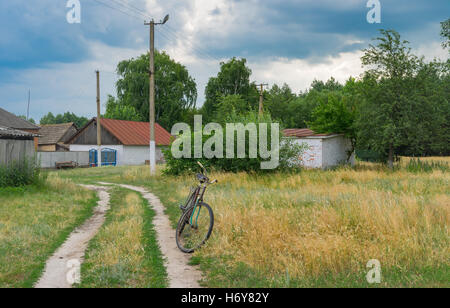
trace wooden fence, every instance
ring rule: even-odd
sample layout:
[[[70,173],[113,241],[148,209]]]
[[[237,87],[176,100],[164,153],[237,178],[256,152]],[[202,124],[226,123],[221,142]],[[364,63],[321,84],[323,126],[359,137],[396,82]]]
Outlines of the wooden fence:
[[[18,140],[0,139],[0,165],[9,165],[11,162],[24,160],[26,158],[33,158],[35,153],[34,148],[34,140]]]

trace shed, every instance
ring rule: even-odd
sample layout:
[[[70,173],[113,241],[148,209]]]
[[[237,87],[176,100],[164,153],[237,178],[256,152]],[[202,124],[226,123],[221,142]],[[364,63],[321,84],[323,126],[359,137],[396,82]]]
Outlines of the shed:
[[[355,161],[355,157],[354,153],[351,154],[349,160],[349,153],[352,149],[351,141],[342,134],[318,134],[309,129],[287,129],[282,131],[285,138],[293,139],[296,144],[306,144],[308,148],[299,159],[298,163],[307,168],[315,168],[328,169],[343,164],[349,163],[353,165]]]
[[[0,126],[13,129],[31,133],[37,135],[33,138],[34,142],[35,150],[37,150],[38,146],[38,136],[40,127],[30,122],[18,117],[15,115],[1,108],[0,109]]]
[[[4,126],[0,126],[0,165],[7,165],[14,161],[21,161],[27,158],[33,158],[35,153],[34,142],[34,138],[38,136],[35,134],[10,128]]]
[[[42,125],[41,124],[38,152],[60,152],[69,151],[70,149],[66,142],[79,131],[74,123],[63,123],[65,124]]]
[[[148,122],[138,122],[107,119],[101,119],[102,157],[112,157],[116,160],[107,164],[120,165],[140,165],[144,164],[149,160],[150,126]],[[93,118],[68,141],[70,147],[70,151],[81,152],[97,151],[97,119]],[[162,149],[170,145],[172,137],[170,133],[155,122],[156,159],[158,163],[162,163],[164,160]],[[95,164],[95,159],[96,155],[91,155],[92,160],[91,164]],[[104,158],[101,163],[105,163]]]

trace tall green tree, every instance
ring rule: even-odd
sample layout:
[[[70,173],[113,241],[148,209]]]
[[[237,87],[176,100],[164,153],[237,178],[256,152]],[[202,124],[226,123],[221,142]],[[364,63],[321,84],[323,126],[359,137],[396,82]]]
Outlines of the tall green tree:
[[[49,112],[49,113],[41,118],[40,123],[40,124],[44,125],[49,124],[58,124],[69,123],[73,123],[79,128],[83,127],[89,120],[85,117],[75,115],[74,113],[68,112],[61,114],[53,115],[53,113]]]
[[[26,119],[28,118],[24,115],[18,115],[18,117],[22,119],[30,122],[31,123],[36,124],[35,120],[32,118]]]
[[[444,48],[449,48],[449,53],[450,51],[450,18],[443,22],[441,22],[441,36],[444,40],[443,45]]]
[[[409,97],[410,111],[406,114],[410,125],[410,129],[406,130],[404,137],[405,141],[403,147],[399,149],[402,155],[414,156],[445,155],[450,155],[450,145],[449,141],[450,131],[450,77],[448,63],[441,63],[436,60],[426,63],[422,58],[419,63],[418,71],[413,81],[413,85],[410,90]]]
[[[131,121],[143,121],[142,117],[138,111],[132,106],[119,103],[115,98],[109,95],[106,105],[106,112],[104,117],[108,119],[122,120]]]
[[[218,108],[223,97],[230,95],[239,95],[248,103],[251,108],[257,108],[259,94],[254,83],[250,83],[250,77],[252,73],[251,69],[246,66],[247,61],[245,58],[241,59],[234,58],[233,58],[227,62],[222,62],[220,70],[217,76],[210,78],[205,90],[205,102],[202,108],[202,113],[206,121],[212,121],[216,116]]]
[[[355,149],[357,137],[357,131],[355,125],[357,114],[358,103],[360,99],[358,94],[360,82],[357,82],[354,78],[350,78],[344,87],[339,91],[333,91],[328,94],[327,100],[322,101],[312,114],[312,121],[308,123],[309,128],[318,133],[337,133],[344,134],[351,142],[352,147],[348,154],[348,158],[349,160]]]
[[[364,66],[369,67],[366,73],[366,82],[373,86],[365,89],[366,100],[363,104],[358,122],[358,129],[359,139],[368,146],[382,153],[387,153],[388,166],[392,169],[395,155],[395,148],[405,144],[405,136],[413,127],[409,116],[412,111],[409,96],[413,87],[412,80],[418,68],[418,58],[412,54],[407,41],[401,40],[400,34],[393,30],[380,30],[381,36],[375,39],[377,43],[364,50],[364,54],[361,59]]]
[[[270,90],[265,92],[264,99],[264,111],[270,113],[272,118],[277,121],[281,122],[285,124],[290,124],[288,120],[291,116],[289,109],[289,106],[297,97],[295,93],[294,94],[288,84],[284,84],[281,88],[276,84],[270,88]]]
[[[158,123],[168,130],[176,123],[182,121],[184,117],[183,113],[196,105],[197,93],[195,80],[190,76],[186,67],[170,58],[165,52],[155,51],[155,118]],[[124,112],[129,113],[132,107],[136,111],[140,119],[144,121],[149,121],[149,55],[145,54],[137,58],[123,61],[118,64],[117,71],[119,78],[116,84],[117,94],[117,99],[108,101],[107,110],[113,110],[120,108],[119,115]],[[108,104],[112,104],[112,107],[108,107]]]
[[[343,87],[344,86],[337,81],[336,81],[334,77],[331,77],[328,81],[324,82],[316,79],[312,82],[311,87],[312,90],[317,90],[315,91],[321,92],[325,90],[332,91],[338,91],[342,89]]]
[[[250,111],[248,103],[239,95],[229,95],[220,98],[219,107],[218,105],[217,113],[214,120],[215,121],[221,124],[226,124],[230,120],[230,116],[238,114],[239,115],[248,113]]]

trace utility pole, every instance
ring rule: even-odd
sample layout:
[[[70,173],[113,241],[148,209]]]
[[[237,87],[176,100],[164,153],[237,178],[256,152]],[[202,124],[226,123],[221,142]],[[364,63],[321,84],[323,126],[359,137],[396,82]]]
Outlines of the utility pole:
[[[263,114],[263,102],[264,100],[263,95],[264,87],[269,85],[267,84],[260,84],[256,86],[260,88],[260,92],[259,109],[259,116],[261,117]]]
[[[155,65],[154,61],[155,43],[155,35],[154,33],[155,25],[162,25],[166,23],[169,19],[169,14],[159,23],[155,23],[153,19],[148,23],[144,22],[144,25],[150,25],[150,34],[149,69],[149,112],[150,134],[150,169],[151,175],[155,175],[156,171],[156,154],[155,131]]]
[[[100,98],[100,74],[98,70],[96,71],[97,83],[97,132],[97,140],[98,150],[97,154],[98,158],[98,167],[102,167],[101,154],[101,117]]]

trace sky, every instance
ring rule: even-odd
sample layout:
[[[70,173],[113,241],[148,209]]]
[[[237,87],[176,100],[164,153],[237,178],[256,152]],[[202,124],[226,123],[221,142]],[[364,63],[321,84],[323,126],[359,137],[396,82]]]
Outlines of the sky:
[[[69,23],[67,17],[69,0],[16,0],[0,2],[0,107],[19,115],[26,115],[28,90],[31,90],[30,116],[37,121],[48,112],[56,114],[68,111],[87,117],[96,116],[96,89],[95,70],[99,70],[101,77],[101,98],[103,109],[108,94],[115,95],[116,67],[120,61],[136,57],[148,51],[149,30],[143,23],[153,17],[157,22],[169,13],[170,19],[166,25],[156,27],[156,48],[167,52],[172,58],[186,66],[192,77],[196,80],[199,94],[197,107],[204,103],[204,89],[210,77],[217,75],[221,62],[233,57],[245,57],[252,72],[251,80],[258,83],[279,84],[287,83],[295,92],[305,91],[314,79],[327,80],[332,76],[342,83],[351,76],[358,77],[363,71],[360,60],[362,52],[381,29],[394,29],[410,42],[413,52],[430,60],[434,58],[447,59],[449,53],[441,47],[440,22],[450,17],[450,0],[379,0],[381,11],[381,23],[369,23],[366,16],[372,8],[367,7],[369,0],[121,0],[79,0],[81,6],[80,23]]]

